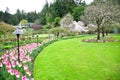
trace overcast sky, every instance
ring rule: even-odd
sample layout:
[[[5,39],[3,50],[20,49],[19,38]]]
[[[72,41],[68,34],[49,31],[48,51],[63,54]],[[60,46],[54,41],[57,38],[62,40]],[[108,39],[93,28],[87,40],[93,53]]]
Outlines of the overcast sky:
[[[6,7],[8,7],[10,11],[10,13],[14,14],[15,13],[17,9],[24,10],[25,12],[29,12],[37,10],[35,11],[40,12],[41,11],[43,7],[46,2],[46,0],[0,0],[0,12],[1,10],[4,11],[6,10]],[[87,4],[88,4],[94,0],[85,0]],[[48,0],[48,2],[52,2],[54,0]]]

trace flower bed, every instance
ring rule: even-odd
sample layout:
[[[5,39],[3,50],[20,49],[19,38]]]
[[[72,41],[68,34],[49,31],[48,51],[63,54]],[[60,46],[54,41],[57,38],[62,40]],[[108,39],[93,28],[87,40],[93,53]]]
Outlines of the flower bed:
[[[86,42],[118,42],[120,41],[113,38],[115,37],[106,37],[99,40],[96,39],[96,37],[94,38],[88,39],[84,39],[81,41]]]
[[[7,79],[14,80],[27,80],[31,79],[32,73],[31,74],[32,69],[31,58],[30,54],[31,55],[33,50],[42,44],[32,43],[30,44],[26,44],[28,45],[22,46],[20,48],[20,61],[18,61],[18,57],[17,48],[15,48],[5,52],[0,58],[0,77],[1,75],[0,79],[5,80],[9,80]]]

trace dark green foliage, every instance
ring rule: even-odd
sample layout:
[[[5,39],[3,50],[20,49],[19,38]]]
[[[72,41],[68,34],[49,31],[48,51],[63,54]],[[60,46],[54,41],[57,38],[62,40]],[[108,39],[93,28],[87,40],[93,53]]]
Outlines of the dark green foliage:
[[[48,23],[52,24],[53,21],[55,27],[59,25],[58,21],[61,21],[58,19],[63,17],[68,13],[73,13],[73,15],[75,18],[75,20],[80,20],[78,18],[82,15],[84,10],[84,6],[79,6],[81,5],[85,5],[85,2],[81,0],[55,0],[54,2],[49,5],[48,4],[47,2],[46,4],[42,10],[39,16],[40,24],[43,24],[44,25]],[[76,9],[76,7],[79,7],[79,9]],[[77,11],[78,10],[80,11]],[[76,15],[78,16],[75,16]]]
[[[38,20],[38,14],[35,12],[31,12],[27,14],[27,18],[28,22],[32,22],[33,23],[37,18]]]
[[[44,26],[44,29],[51,29],[51,26],[52,25],[48,24]]]
[[[9,23],[9,20],[11,16],[12,15],[7,12],[3,13],[1,16],[1,20],[5,22],[5,23]]]
[[[39,18],[38,16],[38,12],[37,14],[35,10],[35,12],[30,12],[28,13],[24,12],[24,10],[21,11],[18,9],[15,14],[10,14],[8,11],[4,12],[0,11],[0,21],[2,21],[9,24],[15,25],[19,24],[19,22],[23,19],[25,19],[29,21],[27,22],[32,22],[32,23]]]
[[[73,9],[73,13],[72,14],[74,18],[75,21],[79,21],[80,19],[80,15],[81,17],[84,13],[84,11],[86,7],[86,5],[81,5],[79,6],[74,8],[76,9]]]
[[[75,16],[75,20],[80,20],[78,19],[82,14],[84,9],[83,8],[82,6],[80,9],[76,9],[76,7],[79,7],[81,5],[85,5],[85,2],[81,0],[54,0],[54,2],[50,4],[49,5],[47,1],[43,8],[41,12],[40,13],[36,13],[36,11],[27,13],[23,10],[20,10],[18,9],[15,14],[10,14],[9,11],[9,7],[8,9],[7,7],[5,12],[0,11],[0,21],[4,21],[6,23],[14,25],[20,24],[18,23],[23,19],[29,20],[27,21],[33,23],[36,21],[34,20],[38,20],[38,22],[36,22],[42,25],[46,25],[48,23],[52,24],[52,23],[56,26],[54,27],[58,26],[58,20],[56,23],[56,17],[60,17],[61,18],[67,14],[67,13],[71,13],[71,14],[73,13],[74,18]],[[77,12],[76,10],[81,10]]]
[[[54,26],[56,27],[60,26],[60,22],[61,18],[60,17],[56,17],[54,21]]]

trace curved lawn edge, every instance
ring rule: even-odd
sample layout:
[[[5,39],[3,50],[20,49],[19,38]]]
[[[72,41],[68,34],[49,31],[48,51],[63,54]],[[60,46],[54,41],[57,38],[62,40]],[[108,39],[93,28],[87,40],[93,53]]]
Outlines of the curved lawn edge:
[[[104,46],[104,43],[88,43],[80,42],[80,44],[78,44],[78,41],[80,41],[80,39],[74,38],[77,39],[77,43],[75,46],[69,44],[69,45],[73,47],[70,48],[70,46],[69,49],[65,48],[64,49],[61,47],[59,45],[62,45],[62,41],[65,41],[66,44],[68,40],[64,40],[56,42],[45,48],[41,53],[41,55],[38,55],[34,64],[35,68],[34,69],[34,74],[35,80],[40,80],[38,79],[47,80],[71,80],[69,79],[76,80],[87,80],[91,78],[91,80],[107,80],[105,79],[119,80],[120,78],[119,76],[120,74],[118,71],[115,71],[120,68],[120,64],[118,63],[120,60],[118,56],[120,56],[119,52],[120,44],[119,46],[120,42],[107,43],[106,42]],[[77,52],[73,51],[73,48],[79,50],[81,49],[81,51],[79,51],[79,54]],[[70,41],[70,43],[73,42],[73,43],[76,42],[74,39],[69,39]],[[61,49],[64,53],[57,50],[56,49],[59,46],[60,51]],[[53,47],[54,44],[54,50],[50,51],[52,49],[48,49]],[[65,51],[69,51],[68,50],[72,50],[68,53],[70,54],[66,53],[65,53]],[[87,51],[84,55],[84,51],[87,47]],[[94,51],[98,51],[99,49],[101,52],[102,53],[97,52],[97,53]],[[115,54],[109,53],[111,52],[117,53]],[[57,54],[57,52],[60,52],[60,55]],[[66,65],[67,63],[69,66],[69,67]],[[58,43],[60,44],[58,45],[56,44]],[[80,49],[78,48],[76,47],[80,47]],[[38,70],[37,72],[36,70],[37,68]],[[93,48],[92,47],[89,46],[93,46]],[[93,49],[95,48],[96,46],[96,49]],[[106,48],[106,49],[104,48],[105,46]],[[71,53],[75,52],[74,53],[74,54]],[[81,56],[79,56],[80,53]],[[54,70],[55,68],[56,70],[56,71]],[[54,51],[54,56],[53,54]],[[101,64],[103,65],[98,65]],[[86,77],[83,76],[85,75]],[[90,49],[91,47],[92,49]],[[83,46],[84,45],[86,46]],[[94,55],[93,53],[94,52]],[[90,54],[92,55],[89,55]],[[78,62],[80,63],[77,63]],[[92,63],[93,62],[95,63]],[[82,68],[84,69],[81,69]]]
[[[32,70],[34,74],[34,65],[35,59],[36,59],[39,54],[40,56],[40,54],[44,48],[45,48],[51,44],[58,41],[65,40],[69,39],[78,38],[84,37],[84,35],[80,35],[78,36],[73,36],[62,38],[57,38],[53,40],[47,42],[38,47],[37,49],[33,50],[31,55],[30,55],[32,58],[33,65],[31,66],[33,66],[33,70]],[[33,76],[34,76],[34,75],[33,74]]]

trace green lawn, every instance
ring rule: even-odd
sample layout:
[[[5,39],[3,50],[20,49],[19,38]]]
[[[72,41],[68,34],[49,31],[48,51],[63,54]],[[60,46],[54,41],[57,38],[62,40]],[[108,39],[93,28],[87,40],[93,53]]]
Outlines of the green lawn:
[[[50,45],[43,50],[38,56],[35,61],[34,68],[34,76],[35,80],[120,80],[120,42],[116,42],[100,43],[86,43],[79,41],[84,38],[86,38],[84,37],[82,38],[77,38],[64,40],[58,41]],[[117,39],[120,39],[120,35],[115,35],[116,40]]]

